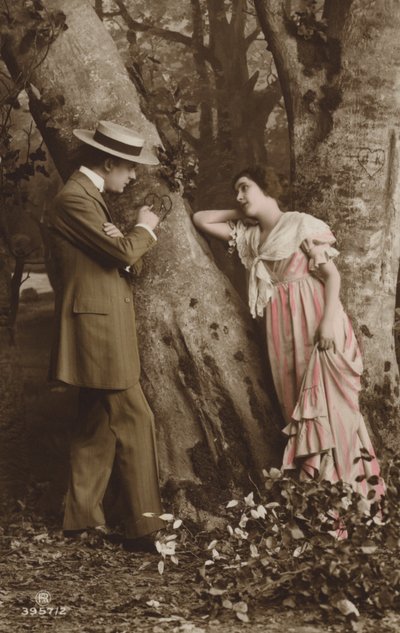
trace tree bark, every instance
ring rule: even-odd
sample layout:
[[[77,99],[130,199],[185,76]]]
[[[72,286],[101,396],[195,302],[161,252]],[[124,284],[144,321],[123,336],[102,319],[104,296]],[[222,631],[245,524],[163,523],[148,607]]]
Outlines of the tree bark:
[[[159,229],[159,242],[145,261],[145,272],[134,287],[142,361],[142,383],[156,417],[162,481],[165,493],[193,513],[193,507],[209,511],[215,502],[228,498],[235,487],[247,488],[262,467],[281,460],[274,417],[267,395],[263,360],[264,354],[245,306],[227,280],[216,267],[203,240],[196,234],[182,198],[168,191],[160,175],[162,168],[140,173],[133,198],[128,195],[117,199],[126,212],[141,201],[149,190],[170,194],[173,200],[173,211]],[[129,79],[114,43],[89,3],[81,0],[47,0],[44,4],[47,11],[64,11],[67,27],[52,44],[46,58],[33,74],[30,95],[31,111],[61,175],[66,179],[71,169],[70,159],[75,146],[72,128],[94,127],[98,119],[108,119],[133,127],[151,144],[159,144],[157,132],[141,112],[137,92]],[[9,26],[4,56],[12,74],[25,71],[33,50],[21,51],[20,43],[30,26],[26,18],[21,19],[24,0],[17,0],[9,9],[14,20]]]
[[[297,210],[310,212],[328,222],[335,231],[342,254],[339,263],[343,279],[342,298],[355,326],[364,356],[365,365],[362,401],[364,413],[385,446],[398,449],[400,445],[399,420],[399,378],[394,346],[393,328],[400,247],[400,197],[398,119],[400,72],[400,12],[395,1],[326,0],[324,8],[325,27],[317,18],[306,40],[293,19],[302,3],[279,0],[255,0],[256,11],[280,76],[289,122],[293,199]]]

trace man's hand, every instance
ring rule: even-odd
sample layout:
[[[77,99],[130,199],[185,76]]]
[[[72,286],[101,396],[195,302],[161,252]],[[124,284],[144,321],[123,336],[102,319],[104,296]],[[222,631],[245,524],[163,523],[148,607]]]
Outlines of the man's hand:
[[[152,206],[145,205],[140,208],[138,212],[137,219],[137,224],[145,224],[150,227],[148,228],[155,229],[160,222],[160,218],[151,210]]]
[[[113,238],[120,237],[124,237],[123,233],[114,225],[112,223],[106,222],[103,225],[103,230],[106,234],[108,236]]]

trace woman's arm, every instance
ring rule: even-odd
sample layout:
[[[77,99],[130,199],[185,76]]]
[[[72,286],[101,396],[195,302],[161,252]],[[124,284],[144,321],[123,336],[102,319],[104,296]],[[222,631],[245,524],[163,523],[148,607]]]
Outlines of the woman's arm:
[[[244,217],[238,209],[231,209],[229,210],[209,210],[199,211],[193,214],[193,222],[198,230],[225,241],[229,241],[231,238],[231,228],[228,223],[231,220],[235,221]]]
[[[327,350],[331,348],[335,351],[334,330],[333,326],[336,312],[340,304],[339,294],[340,290],[340,274],[332,260],[320,265],[318,269],[324,283],[325,289],[325,305],[323,315],[315,336],[315,342],[319,344],[319,349],[323,350]]]

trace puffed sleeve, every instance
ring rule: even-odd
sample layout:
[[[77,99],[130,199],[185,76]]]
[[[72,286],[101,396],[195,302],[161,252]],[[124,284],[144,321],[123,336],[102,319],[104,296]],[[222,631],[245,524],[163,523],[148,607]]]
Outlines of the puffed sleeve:
[[[247,226],[240,220],[233,222],[229,221],[229,225],[231,228],[231,238],[228,243],[229,245],[229,252],[232,253],[236,247],[240,260],[246,269],[250,269],[254,259],[254,255],[252,245],[252,239],[254,231],[256,227],[252,226]]]
[[[317,271],[321,264],[325,264],[330,260],[338,256],[339,252],[333,245],[336,241],[336,239],[328,227],[327,227],[325,231],[306,238],[301,245],[302,250],[305,252],[309,259],[309,263],[308,265],[310,272]]]

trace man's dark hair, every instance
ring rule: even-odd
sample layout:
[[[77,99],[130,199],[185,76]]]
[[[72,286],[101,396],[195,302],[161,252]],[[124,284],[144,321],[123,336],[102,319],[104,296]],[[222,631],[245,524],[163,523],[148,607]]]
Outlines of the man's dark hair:
[[[91,168],[98,167],[104,164],[105,160],[111,158],[116,165],[120,163],[123,159],[108,153],[88,144],[82,144],[77,150],[74,159],[74,163],[78,169],[82,165]]]

